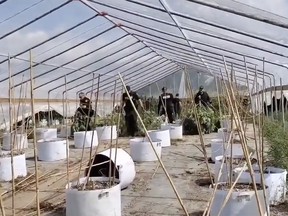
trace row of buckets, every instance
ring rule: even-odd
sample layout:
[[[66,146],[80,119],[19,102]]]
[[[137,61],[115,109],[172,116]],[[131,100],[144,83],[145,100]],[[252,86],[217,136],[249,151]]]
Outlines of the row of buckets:
[[[240,160],[244,158],[244,156],[241,143],[232,143],[232,158],[231,156],[231,147],[228,147],[225,152],[225,148],[231,132],[224,128],[219,129],[217,138],[211,140],[211,159],[215,162],[214,169],[214,180],[220,184],[227,184],[231,178],[234,183],[238,179],[237,183],[244,184],[252,184],[252,179],[248,168],[243,168],[233,164],[231,170],[229,159],[226,164],[226,158],[236,160]],[[277,205],[285,202],[287,189],[286,182],[287,170],[268,166],[263,169],[264,175],[264,182],[266,186],[266,197],[265,199],[263,189],[257,191],[260,198],[261,207],[266,216],[270,215],[270,205]],[[259,209],[258,211],[256,196],[254,191],[233,191],[228,202],[220,215],[227,216],[231,216],[229,215],[238,216],[247,215],[260,216]],[[211,216],[217,216],[229,191],[223,190],[217,190],[215,196],[211,209]],[[253,163],[254,177],[257,184],[261,184],[261,174],[257,163]],[[257,162],[256,157],[254,161]],[[265,207],[267,203],[268,208]],[[222,170],[220,171],[222,165]]]
[[[156,154],[161,158],[162,152],[162,148],[171,146],[171,140],[183,140],[182,125],[178,124],[163,124],[159,130],[148,131],[153,146],[156,151],[155,153],[147,136],[134,138],[129,140],[130,150],[130,154],[124,150],[119,148],[114,148],[103,151],[97,154],[92,161],[93,165],[89,174],[89,180],[106,181],[109,174],[109,162],[111,157],[112,171],[113,175],[118,182],[118,184],[110,188],[90,191],[79,191],[70,187],[76,182],[72,182],[66,186],[66,216],[95,216],[121,216],[121,190],[127,188],[134,180],[136,175],[135,162],[158,161]],[[59,135],[56,128],[38,128],[36,132],[37,142],[37,152],[39,160],[49,162],[63,160],[67,158],[67,143],[65,131],[70,129],[63,126]],[[117,135],[116,126],[105,126],[92,131],[74,133],[74,140],[75,148],[81,149],[85,148],[96,147],[101,140],[110,140],[112,135],[112,139],[116,139]],[[11,149],[12,135],[8,133],[3,136],[2,155],[6,153],[7,157],[0,157],[0,180],[8,181],[12,180],[11,163],[11,156],[8,155]],[[13,157],[14,165],[14,178],[27,176],[26,159],[24,152]],[[20,149],[24,149],[28,147],[27,135],[21,134],[17,134],[14,148]],[[80,179],[80,183],[87,181],[88,169],[85,170],[85,177]]]

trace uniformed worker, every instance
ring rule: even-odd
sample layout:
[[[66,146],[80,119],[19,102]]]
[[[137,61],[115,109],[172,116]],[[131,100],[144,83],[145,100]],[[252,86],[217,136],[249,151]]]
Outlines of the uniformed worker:
[[[175,116],[178,120],[179,119],[181,112],[181,103],[178,92],[175,96],[175,98],[173,100],[174,108]]]
[[[89,117],[88,122],[88,126],[87,130],[88,130],[92,129],[90,127],[90,121],[91,121],[90,117],[92,117],[94,113],[94,110],[92,108],[92,104],[91,100],[87,97],[85,95],[82,91],[80,94],[79,92],[79,96],[80,102],[78,109],[76,110],[81,113],[83,116],[88,117]]]
[[[210,98],[207,92],[205,90],[204,92],[204,87],[202,86],[200,86],[198,93],[196,95],[194,101],[195,99],[195,104],[198,105],[203,105],[205,107],[210,107],[211,103],[212,103]]]
[[[138,131],[137,122],[137,115],[128,96],[129,95],[125,92],[122,96],[122,106],[124,110],[125,114],[125,121],[127,132],[130,137],[134,137],[137,131]],[[126,86],[128,92],[137,110],[139,103],[142,108],[143,108],[142,102],[137,94],[137,93],[132,91],[129,86]]]
[[[167,118],[168,116],[168,121],[169,123],[173,123],[174,119],[173,112],[174,112],[173,95],[171,93],[167,93],[167,88],[165,87],[162,88],[162,93],[159,97],[158,108],[158,113],[161,117],[161,115],[165,115]],[[166,116],[165,109],[166,107],[167,116]]]

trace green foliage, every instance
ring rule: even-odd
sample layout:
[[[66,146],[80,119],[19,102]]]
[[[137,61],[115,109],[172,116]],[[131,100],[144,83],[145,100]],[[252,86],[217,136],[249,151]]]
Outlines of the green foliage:
[[[269,149],[267,153],[268,154],[268,158],[272,165],[277,167],[279,168],[288,169],[288,130],[284,129],[283,125],[280,121],[276,120],[266,119],[264,123],[263,131],[263,135],[264,135],[269,145]]]
[[[203,107],[199,107],[196,109],[196,113],[191,109],[185,109],[185,112],[182,113],[183,125],[184,130],[184,134],[189,134],[193,135],[198,134],[197,126],[196,121],[196,114],[197,114],[199,121],[200,125],[202,126],[202,130],[206,131],[207,132],[214,131],[218,128],[219,122],[219,117],[218,113],[213,111],[212,109]]]
[[[160,128],[162,123],[163,123],[162,119],[155,113],[157,112],[151,111],[144,111],[141,116],[142,119],[145,126],[147,130],[156,130]],[[140,121],[138,121],[138,127],[142,129],[143,131],[142,124],[141,126]]]

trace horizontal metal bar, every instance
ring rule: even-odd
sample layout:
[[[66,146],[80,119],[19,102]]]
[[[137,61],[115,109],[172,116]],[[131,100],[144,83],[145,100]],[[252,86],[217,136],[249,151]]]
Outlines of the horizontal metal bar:
[[[32,20],[17,28],[1,36],[0,35],[0,40],[1,40],[14,33],[26,27],[35,22],[52,13],[58,10],[72,1],[73,0],[69,0],[65,2],[49,11],[45,13],[40,16],[39,16]]]
[[[215,5],[205,2],[197,0],[185,0],[193,3],[208,7],[218,10],[226,12],[231,14],[240,16],[257,21],[276,26],[283,28],[288,29],[288,24],[278,22],[274,20],[270,20],[266,18],[262,18],[258,16],[257,17],[257,12],[254,14],[248,14],[244,12],[234,10],[227,7],[223,7],[220,5]]]
[[[117,26],[113,26],[109,28],[89,38],[66,49],[44,60],[39,63],[32,66],[33,68],[43,63],[67,52],[81,45],[86,43],[91,40],[98,37],[98,36],[103,34],[111,30]],[[30,66],[18,72],[14,73],[11,77],[15,77],[17,75],[21,74],[30,69]],[[0,79],[0,83],[9,79],[9,77],[6,78],[1,80]],[[22,83],[24,83],[29,81],[31,80],[27,80]],[[15,85],[14,87],[16,87]]]
[[[159,74],[157,74],[159,79],[165,78],[160,75],[165,75],[165,77],[169,76],[170,74],[171,76],[171,71],[175,71],[176,72],[180,70],[176,68],[174,69],[169,69],[169,70],[167,69],[161,73]],[[126,82],[124,83],[132,88],[130,89],[132,89],[141,82],[141,80],[137,80],[137,82],[133,84],[134,83],[130,83]],[[120,86],[118,86],[116,90],[117,92],[122,89],[122,84],[123,83],[119,82]],[[113,91],[113,89],[109,90],[104,93],[108,93]],[[150,79],[151,81],[150,77],[145,83],[148,81],[148,83]],[[176,65],[173,67],[178,67],[180,66],[176,66]],[[167,74],[167,72],[170,72],[168,75]],[[118,79],[119,81],[119,78]]]
[[[133,76],[136,75],[135,72],[135,70],[137,70],[139,75],[139,73],[143,73],[147,71],[150,71],[151,69],[156,70],[157,67],[159,66],[164,67],[160,65],[166,62],[169,61],[169,60],[162,58],[159,59],[154,62],[149,64],[149,66],[145,65],[142,67],[138,69],[138,68],[134,70],[129,73],[126,74],[126,72],[129,70],[126,70],[124,79],[125,78],[130,75],[132,74]],[[109,80],[107,79],[103,80],[101,83],[102,84],[103,84],[101,87],[99,87],[99,89],[104,86],[105,86],[106,89],[106,85],[110,84],[115,81],[115,75],[114,77],[113,75],[114,80],[113,80],[109,82],[104,84],[103,83],[103,82]],[[87,88],[81,89],[81,91],[85,91],[90,87],[85,87]],[[150,60],[146,60],[146,61],[142,63],[148,63],[146,62]],[[142,69],[143,69],[146,68],[146,70],[142,71]],[[152,58],[158,57],[160,56],[155,56]],[[161,61],[163,62],[158,63],[156,62]],[[157,63],[156,65],[152,65],[156,63]],[[168,63],[171,64],[171,62]],[[138,67],[140,65],[139,63]],[[162,61],[163,60],[165,61]]]
[[[207,61],[207,63],[217,66],[219,65],[217,64],[220,64],[224,66],[224,64],[223,60],[217,59],[220,61],[215,61],[211,60]],[[226,61],[228,63],[232,65],[233,65],[233,67],[244,71],[246,67],[238,64],[236,64],[232,62]],[[190,59],[186,59],[186,58],[190,58],[189,56],[185,56],[181,55],[178,53],[173,53],[171,54],[175,57],[176,54],[176,57],[180,57],[180,56],[187,60],[192,60]],[[262,78],[263,74],[262,76],[261,74],[257,74],[258,77]],[[255,69],[252,70],[254,71],[253,75],[255,75]],[[192,59],[193,60],[197,61],[197,59]],[[248,72],[252,71],[248,69]],[[266,75],[264,75],[264,76],[268,76]],[[204,60],[206,60],[205,58]]]
[[[203,24],[207,25],[224,30],[242,35],[259,40],[276,45],[283,47],[288,48],[288,45],[283,44],[275,41],[270,40],[266,38],[261,37],[241,31],[234,29],[221,25],[219,25],[215,23],[210,22],[195,18],[196,17],[189,16],[178,12],[174,12],[170,11],[171,14],[179,17],[197,22]],[[140,2],[133,0],[126,0],[126,1],[146,7],[157,10],[158,11],[165,12],[165,10],[161,8],[146,3]],[[116,8],[115,9],[120,11],[122,9],[114,7]],[[100,4],[99,2],[92,1],[95,3]],[[130,11],[126,11],[126,13],[131,13]],[[107,7],[109,7],[108,6],[101,3],[103,5]],[[89,0],[91,1],[93,0]]]
[[[77,69],[75,69],[67,74],[68,75],[71,75],[78,72],[80,70],[87,67],[97,63],[122,51],[129,48],[137,43],[138,42],[134,42],[134,43],[128,45],[110,54],[103,57],[83,66]],[[64,65],[69,64],[75,61],[80,59],[80,58],[87,57],[87,55],[89,55],[102,49],[124,38],[129,35],[125,35],[112,41],[88,53],[76,58],[76,60],[75,59],[64,64]],[[53,79],[46,83],[39,85],[33,89],[35,90],[39,88],[47,85],[53,82],[65,77],[66,75],[60,75],[60,76]],[[56,69],[54,69],[47,71],[45,74],[43,73],[37,76],[34,77],[37,78],[38,78],[49,73],[50,73]],[[91,74],[91,71],[90,72]]]
[[[149,51],[151,52],[145,53],[146,54],[140,56],[135,59],[129,61],[119,66],[118,67],[108,71],[104,74],[108,74],[116,70],[120,69],[120,68],[129,64],[143,57],[152,53],[154,51]],[[121,59],[123,59],[132,55],[142,50],[143,49],[147,48],[145,47],[146,48],[141,48],[127,55],[122,57]],[[69,91],[82,85],[84,84],[82,83],[81,83],[71,88],[67,89],[67,91]],[[66,84],[71,83],[75,81],[78,81],[79,79],[80,78],[75,78],[77,79],[73,79]],[[100,68],[104,68],[106,67],[110,64],[111,66],[111,63],[110,63]],[[87,76],[91,74],[87,74],[83,76],[82,77],[82,78]],[[94,70],[96,71],[92,71],[95,72],[101,70],[99,69]],[[117,61],[113,61],[114,64],[116,62],[120,60],[115,60]],[[61,85],[64,86],[64,85],[65,84]],[[53,91],[55,89],[54,87]],[[135,66],[137,66],[136,64]],[[58,86],[57,88],[59,88]]]
[[[75,25],[55,35],[35,45],[31,47],[28,48],[30,49],[27,49],[16,54],[12,56],[11,55],[11,60],[12,59],[32,50],[50,41],[55,39],[60,36],[76,28],[77,28],[82,25],[90,21],[98,16],[98,14],[97,14],[93,16],[83,21],[82,21]],[[3,62],[9,61],[6,59],[2,61],[0,61],[0,64],[5,63]]]
[[[213,45],[206,43],[201,42],[190,39],[189,40],[190,42],[195,43],[211,48],[218,50],[224,51],[230,53],[234,53],[232,54],[243,56],[256,60],[263,62],[263,60],[262,58],[249,55],[250,54],[245,54],[238,52],[223,48]],[[133,31],[135,31],[154,37],[158,39],[165,40],[163,41],[168,41],[172,43],[184,46],[183,44],[163,37],[157,36],[137,29]],[[270,64],[275,65],[282,67],[287,68],[286,66],[276,63],[272,62],[268,60],[264,60],[266,62]],[[133,34],[139,37],[146,38],[145,36],[137,34]],[[198,50],[198,48],[194,48],[197,50]]]
[[[131,77],[127,77],[125,74],[125,82],[131,81],[132,78],[132,81],[136,80],[140,80],[142,83],[144,79],[145,81],[146,82],[145,78],[144,77],[144,76],[149,75],[155,74],[155,73],[159,74],[161,72],[165,70],[167,70],[167,68],[163,68],[169,65],[169,64],[173,64],[170,62],[169,61],[166,65],[161,67],[162,68],[154,69],[153,73],[150,73],[150,70],[145,73],[139,72],[135,74],[131,74],[133,75]],[[100,89],[99,91],[102,90],[100,91],[106,90],[113,87],[113,85],[112,81],[111,81],[109,86],[105,86],[105,88],[104,89]],[[115,78],[115,81],[114,79],[113,82],[117,81],[118,84],[118,81],[121,85],[121,82],[119,78]],[[170,67],[172,68],[179,67],[178,65],[174,65],[172,66]],[[90,92],[93,90],[89,91]]]

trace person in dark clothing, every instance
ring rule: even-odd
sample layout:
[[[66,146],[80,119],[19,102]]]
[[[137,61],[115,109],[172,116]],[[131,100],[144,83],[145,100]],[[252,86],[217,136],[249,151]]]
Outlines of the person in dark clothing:
[[[159,97],[158,108],[158,113],[160,116],[164,114],[165,116],[167,111],[167,115],[169,123],[173,123],[174,119],[173,112],[174,112],[173,95],[171,93],[167,93],[167,91],[166,87],[163,87],[162,89],[162,93]],[[165,111],[166,108],[166,113]]]
[[[128,136],[134,137],[136,132],[138,131],[137,122],[137,115],[134,109],[127,93],[125,91],[122,96],[122,106],[125,112],[125,120],[127,132],[130,135]],[[140,105],[142,108],[143,106],[139,97],[136,92],[131,91],[130,87],[128,86],[126,86],[127,89],[134,105],[135,105],[135,108],[138,109],[138,101]]]
[[[78,108],[76,112],[80,113],[80,116],[78,116],[78,121],[83,122],[80,124],[84,124],[85,127],[87,122],[87,117],[88,119],[88,125],[87,129],[88,131],[91,130],[90,121],[91,123],[91,118],[94,114],[94,110],[92,108],[92,104],[91,100],[87,97],[85,95],[82,91],[79,95],[80,103]]]
[[[196,95],[194,100],[196,105],[203,105],[205,107],[210,107],[211,103],[212,103],[210,98],[207,92],[202,89],[204,89],[203,86],[200,86],[198,93]]]
[[[175,117],[178,118],[180,117],[181,111],[181,102],[179,98],[179,94],[177,93],[175,96],[175,98],[173,100],[174,107]]]

